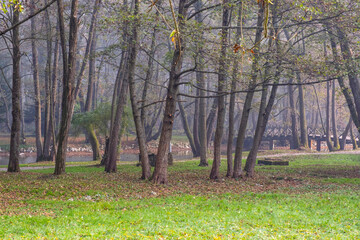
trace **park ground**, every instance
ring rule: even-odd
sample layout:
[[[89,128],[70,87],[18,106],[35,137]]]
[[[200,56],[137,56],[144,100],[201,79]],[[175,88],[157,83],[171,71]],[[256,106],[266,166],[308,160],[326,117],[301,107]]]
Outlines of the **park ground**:
[[[163,239],[360,239],[360,155],[351,154],[291,156],[281,158],[289,160],[289,166],[257,166],[255,178],[234,180],[225,177],[225,162],[223,162],[221,171],[224,178],[214,181],[208,179],[210,167],[198,167],[198,160],[177,162],[169,168],[169,185],[157,185],[139,179],[141,170],[134,163],[120,164],[116,174],[106,174],[102,167],[95,166],[93,162],[81,163],[81,166],[69,166],[65,175],[53,176],[53,169],[35,169],[13,174],[2,172],[0,176],[0,239]]]

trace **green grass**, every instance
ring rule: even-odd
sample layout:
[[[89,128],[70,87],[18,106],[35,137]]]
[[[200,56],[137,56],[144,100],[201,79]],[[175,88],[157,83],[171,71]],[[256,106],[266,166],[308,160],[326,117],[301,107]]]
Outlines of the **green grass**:
[[[165,186],[156,185],[139,179],[141,169],[131,164],[119,165],[117,174],[105,174],[102,167],[87,166],[67,167],[67,174],[60,176],[52,176],[53,169],[30,170],[19,174],[0,173],[0,227],[0,239],[112,239],[292,239],[360,239],[360,210],[359,206],[360,184],[360,157],[355,155],[345,154],[344,155],[298,156],[289,159],[290,166],[258,166],[256,178],[236,180],[225,178],[214,181],[208,179],[210,167],[197,167],[199,161],[177,162],[169,170],[169,184]],[[221,167],[221,175],[225,175],[226,165],[224,161]]]
[[[144,199],[145,200],[120,200],[115,202],[101,200],[92,202],[85,200],[61,202],[57,201],[30,201],[31,206],[30,211],[36,211],[42,209],[43,214],[31,213],[14,216],[4,216],[0,217],[3,226],[11,226],[0,230],[0,236],[33,238],[40,237],[67,239],[74,238],[98,238],[157,239],[163,236],[173,240],[183,237],[190,239],[212,239],[218,237],[229,239],[249,238],[264,239],[301,239],[305,238],[314,239],[334,238],[339,239],[357,239],[360,235],[360,211],[358,207],[358,195],[345,192],[338,192],[331,194],[310,194],[299,197],[290,195],[270,193],[234,195],[230,194],[211,197],[186,195],[173,197]]]

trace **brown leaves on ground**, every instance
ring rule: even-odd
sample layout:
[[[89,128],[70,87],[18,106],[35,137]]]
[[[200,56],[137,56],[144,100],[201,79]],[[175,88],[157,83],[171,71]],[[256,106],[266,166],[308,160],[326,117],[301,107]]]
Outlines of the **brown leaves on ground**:
[[[360,177],[360,167],[355,167],[339,170],[330,167],[326,168],[310,168],[304,171],[292,173],[269,171],[260,171],[254,178],[234,179],[225,177],[216,181],[209,180],[208,176],[209,172],[208,168],[173,170],[170,168],[168,185],[155,185],[150,182],[139,179],[140,173],[140,168],[135,169],[133,166],[127,166],[128,170],[119,169],[118,173],[111,174],[107,174],[101,171],[70,173],[60,176],[55,176],[51,174],[24,172],[16,174],[0,173],[0,214],[11,211],[15,214],[21,210],[26,209],[31,216],[37,213],[26,207],[29,200],[53,200],[68,201],[77,200],[86,201],[84,200],[96,201],[100,200],[107,201],[111,201],[119,199],[136,199],[182,195],[183,194],[212,196],[226,193],[239,194],[246,192],[253,192],[257,193],[266,192],[276,192],[297,193],[309,190],[308,186],[314,187],[318,186],[317,191],[327,191],[330,184],[322,183],[316,180],[325,176],[340,177]],[[51,215],[51,212],[44,210],[47,213]],[[349,187],[356,188],[356,186],[346,186]]]

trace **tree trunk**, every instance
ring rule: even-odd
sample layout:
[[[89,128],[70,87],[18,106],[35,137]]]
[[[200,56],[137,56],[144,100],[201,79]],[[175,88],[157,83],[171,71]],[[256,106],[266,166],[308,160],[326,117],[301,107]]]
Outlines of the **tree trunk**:
[[[180,114],[184,130],[187,137],[192,150],[193,156],[193,157],[197,157],[197,152],[193,136],[190,129],[187,119],[187,115],[183,106],[182,107],[181,98],[179,97],[178,105],[180,110]]]
[[[167,91],[167,95],[165,108],[164,115],[162,123],[162,127],[157,154],[156,164],[155,169],[153,175],[153,182],[159,184],[167,184],[168,180],[167,171],[167,154],[172,134],[177,99],[178,89],[178,84],[180,80],[180,73],[182,66],[183,56],[183,52],[185,48],[185,43],[183,40],[181,35],[176,34],[176,44],[172,62],[171,67],[168,86]],[[183,18],[187,13],[187,9],[185,6],[186,0],[179,0],[178,13],[178,17],[177,21],[180,34],[185,24]]]
[[[57,30],[55,42],[54,57],[52,71],[52,79],[51,86],[52,84],[51,90],[50,101],[51,105],[50,112],[50,128],[52,136],[52,148],[49,160],[53,160],[53,156],[56,155],[56,114],[55,116],[56,110],[57,100],[57,96],[58,88],[57,90],[58,80],[57,82],[59,55],[59,40],[58,27],[57,25]]]
[[[202,97],[205,97],[205,92],[204,90],[200,90],[199,96],[201,97],[199,101],[199,121],[198,125],[199,129],[199,136],[200,150],[199,148],[200,154],[200,161],[199,166],[208,166],[207,155],[207,139],[206,132],[207,134],[206,127],[206,100]],[[205,82],[204,75],[203,73],[199,73],[198,82],[200,88],[205,89]]]
[[[76,86],[74,90],[75,92],[72,94],[75,96],[75,100],[76,99],[79,93],[81,84],[81,81],[83,77],[88,60],[91,48],[92,43],[95,36],[94,32],[95,32],[97,16],[101,5],[101,0],[95,0],[92,16],[87,41],[86,47],[83,60],[81,66],[80,71],[76,79]]]
[[[300,146],[304,148],[308,148],[309,147],[308,138],[308,134],[306,117],[305,106],[304,97],[303,86],[301,85],[298,86],[299,97],[299,101],[300,129]],[[302,83],[301,78],[300,72],[298,71],[296,71],[296,75],[298,83]]]
[[[327,82],[327,89],[326,106],[326,137],[326,141],[329,151],[333,151],[333,146],[331,141],[330,130],[330,89],[331,83],[329,82]]]
[[[20,101],[21,97],[21,88],[20,65],[21,58],[20,49],[19,26],[13,28],[12,33],[12,43],[13,47],[12,56],[13,65],[12,82],[12,122],[11,131],[10,148],[10,152],[8,168],[7,172],[20,172],[19,161],[19,152],[21,124],[21,105]],[[13,14],[12,25],[19,23],[19,18],[20,12],[13,8]]]
[[[345,33],[343,32],[341,28],[337,27],[336,27],[340,44],[340,46],[343,58],[345,62],[345,65],[347,70],[347,74],[349,79],[349,83],[353,97],[357,114],[357,122],[360,122],[360,82],[357,76],[357,66],[355,62],[354,61],[347,37]],[[358,131],[360,134],[360,126],[356,125]],[[355,124],[355,119],[354,122]]]
[[[120,76],[118,80],[121,84],[120,89],[120,94],[116,94],[115,90],[113,98],[117,97],[114,118],[111,125],[109,144],[109,148],[107,157],[105,161],[105,171],[109,173],[118,171],[117,170],[116,162],[118,157],[118,147],[120,139],[119,138],[122,119],[123,113],[127,100],[128,85],[129,85],[128,81],[127,72],[122,72],[127,69],[128,61],[128,57],[126,56],[122,67],[121,65],[119,71]]]
[[[35,135],[36,141],[37,157],[36,161],[39,162],[39,161],[43,161],[43,152],[41,140],[41,109],[40,92],[39,83],[38,60],[38,55],[35,37],[36,37],[36,24],[35,17],[31,18],[31,37],[32,55],[33,77],[34,89],[34,93],[35,115]],[[32,0],[31,3],[32,7],[30,9],[30,13],[34,15],[34,6],[35,8],[34,0]]]
[[[226,177],[232,177],[233,175],[233,148],[234,128],[234,122],[235,102],[236,94],[233,92],[235,92],[237,88],[236,86],[238,79],[237,79],[239,67],[239,60],[238,58],[234,58],[233,63],[233,68],[231,84],[231,90],[229,105],[229,121],[227,145],[227,170]],[[242,0],[241,2],[238,11],[237,25],[237,29],[235,37],[236,41],[236,44],[240,45],[241,32],[241,28],[240,27],[242,23]]]
[[[142,174],[141,179],[149,179],[151,175],[150,162],[149,164],[148,153],[146,143],[146,139],[144,126],[141,118],[141,114],[138,108],[136,98],[136,92],[134,78],[136,60],[137,52],[138,30],[139,24],[139,0],[134,0],[134,11],[133,15],[135,18],[132,28],[132,35],[129,39],[130,46],[129,47],[129,51],[130,51],[129,55],[128,77],[131,103],[134,121],[135,122],[137,138],[140,152],[140,158],[142,169]]]
[[[205,83],[205,79],[203,71],[204,69],[203,48],[200,43],[197,47],[198,58],[197,59],[199,65],[198,68],[199,72],[196,72],[196,77],[199,88],[199,97],[200,95],[199,104],[198,130],[199,146],[198,150],[200,155],[200,161],[199,166],[208,166],[207,155],[207,144],[206,113],[206,106],[205,93],[204,89],[206,88]],[[202,0],[198,0],[194,5],[195,11],[199,11],[203,5]],[[195,16],[195,20],[199,23],[203,23],[203,17],[201,12]],[[204,36],[202,32],[200,36]]]
[[[342,69],[338,66],[342,63],[340,63],[340,58],[337,51],[337,44],[336,44],[334,35],[331,28],[327,25],[326,24],[326,29],[327,29],[331,45],[333,56],[335,62],[334,67],[335,65],[335,69],[338,73],[338,82],[344,96],[346,100],[352,119],[354,123],[357,128],[360,128],[360,118],[356,109],[353,98],[350,94],[350,90],[349,89],[345,84],[344,80],[341,74]]]
[[[157,27],[156,26],[153,28],[153,32],[151,40],[150,55],[152,56],[149,56],[148,61],[146,73],[142,95],[141,110],[141,120],[144,127],[147,125],[146,120],[147,110],[145,106],[147,101],[147,96],[149,85],[151,81],[153,72],[153,61],[155,54],[156,35],[157,31]],[[155,13],[158,15],[158,12]]]
[[[349,121],[346,127],[344,132],[343,132],[341,141],[340,142],[340,150],[345,150],[346,144],[346,139],[348,135],[352,122],[352,118],[350,117]]]
[[[293,81],[292,76],[291,77],[289,80],[290,85],[288,85],[288,92],[290,108],[291,127],[292,136],[292,140],[291,149],[298,149],[300,145],[300,141],[299,138],[298,133],[297,116],[295,108],[294,95],[294,93],[293,86],[291,85]]]
[[[199,157],[200,155],[200,150],[199,131],[199,100],[197,97],[194,102],[194,108],[193,127],[193,137],[195,146],[195,150],[194,157]],[[196,96],[199,96],[200,92],[199,89],[196,89]]]
[[[61,109],[61,119],[59,132],[58,139],[58,144],[56,157],[55,162],[55,169],[54,174],[59,175],[65,173],[66,152],[68,136],[73,111],[74,101],[75,82],[76,60],[76,56],[78,21],[77,15],[78,13],[78,0],[72,0],[71,7],[70,21],[69,40],[69,54],[67,54],[65,36],[64,11],[63,0],[58,0],[58,13],[59,17],[60,37],[62,50],[63,60],[63,91]]]
[[[218,100],[219,99],[215,98],[212,105],[206,121],[207,126],[206,127],[207,131],[206,129],[207,147],[208,147],[212,139],[213,131],[214,129],[215,119],[217,115]]]
[[[245,101],[244,103],[243,110],[240,122],[240,126],[238,132],[236,144],[234,163],[233,178],[237,178],[241,177],[242,171],[241,167],[242,159],[243,146],[245,138],[246,130],[249,117],[251,109],[252,101],[254,94],[253,90],[255,89],[256,85],[257,74],[259,69],[259,63],[260,53],[259,55],[260,48],[260,44],[254,48],[254,55],[251,72],[251,81],[248,88],[249,92],[246,95]],[[257,27],[255,39],[255,43],[260,43],[261,39],[262,31],[262,27],[264,12],[264,10],[261,6],[259,9],[257,21]]]
[[[331,115],[332,123],[333,141],[334,150],[338,150],[340,148],[338,135],[337,132],[337,125],[336,110],[335,93],[335,81],[336,80],[332,81],[332,98],[331,111],[332,117]]]
[[[46,10],[46,28],[47,34],[46,32],[47,38],[47,57],[45,73],[45,128],[46,132],[44,132],[44,138],[43,153],[45,161],[50,161],[51,159],[50,147],[51,143],[53,127],[52,124],[52,104],[51,100],[54,100],[52,96],[52,76],[51,72],[52,44],[52,34],[50,22],[50,18],[48,10]]]
[[[97,38],[93,36],[97,35],[96,34],[96,14],[98,10],[100,2],[101,1],[97,0],[95,3],[93,14],[92,25],[93,26],[91,30],[94,32],[90,33],[89,32],[89,36],[92,36],[92,40],[90,44],[90,50],[89,54],[90,58],[89,63],[88,88],[87,93],[84,109],[85,112],[89,112],[92,108],[93,97],[94,93],[94,84],[96,76],[95,68],[96,54],[96,44]],[[91,125],[86,128],[86,134],[90,142],[92,148],[93,154],[93,160],[95,161],[99,159],[100,159],[100,149],[98,140],[95,132],[92,125]],[[95,13],[95,17],[94,19],[94,15]]]
[[[271,78],[270,74],[271,62],[267,61],[265,65],[264,78],[263,83],[264,81],[262,92],[260,105],[254,138],[252,147],[247,158],[244,170],[245,170],[248,177],[253,177],[255,168],[257,155],[260,144],[265,131],[272,108],[274,104],[277,92],[281,71],[280,48],[279,33],[277,25],[278,22],[277,17],[277,9],[278,3],[276,2],[272,9],[273,16],[272,21],[274,29],[270,35],[274,35],[274,37],[276,48],[276,63],[276,70],[274,74],[274,84],[271,91],[268,103],[266,103],[267,99],[268,91],[268,84],[272,78]],[[271,53],[273,43],[273,39],[269,37],[268,48],[268,53]]]
[[[353,150],[357,150],[358,148],[358,146],[354,135],[353,132],[352,124],[351,123],[350,130],[350,135],[352,142],[353,146]]]
[[[228,37],[228,30],[227,26],[229,25],[230,19],[230,10],[228,4],[229,0],[223,0],[223,7],[222,26],[226,28],[221,29],[221,49],[219,63],[218,86],[218,94],[222,94],[225,89],[227,66],[226,53]],[[225,118],[225,96],[218,96],[218,112],[217,123],[215,132],[214,147],[214,158],[212,167],[210,175],[210,179],[219,179],[219,171],[221,159],[221,144],[223,133],[224,124]]]

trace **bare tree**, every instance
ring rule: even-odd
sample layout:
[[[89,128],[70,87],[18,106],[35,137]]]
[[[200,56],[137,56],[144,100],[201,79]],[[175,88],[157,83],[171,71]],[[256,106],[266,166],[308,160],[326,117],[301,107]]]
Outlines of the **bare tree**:
[[[10,150],[10,154],[8,168],[8,172],[20,172],[19,161],[19,152],[21,124],[21,108],[20,104],[21,94],[21,85],[20,68],[20,64],[21,56],[20,51],[19,26],[16,26],[19,22],[19,18],[20,12],[13,7],[12,10],[13,10],[12,25],[17,27],[13,27],[12,34],[12,44],[13,48],[12,53],[13,68],[12,83],[12,124],[11,129]]]

